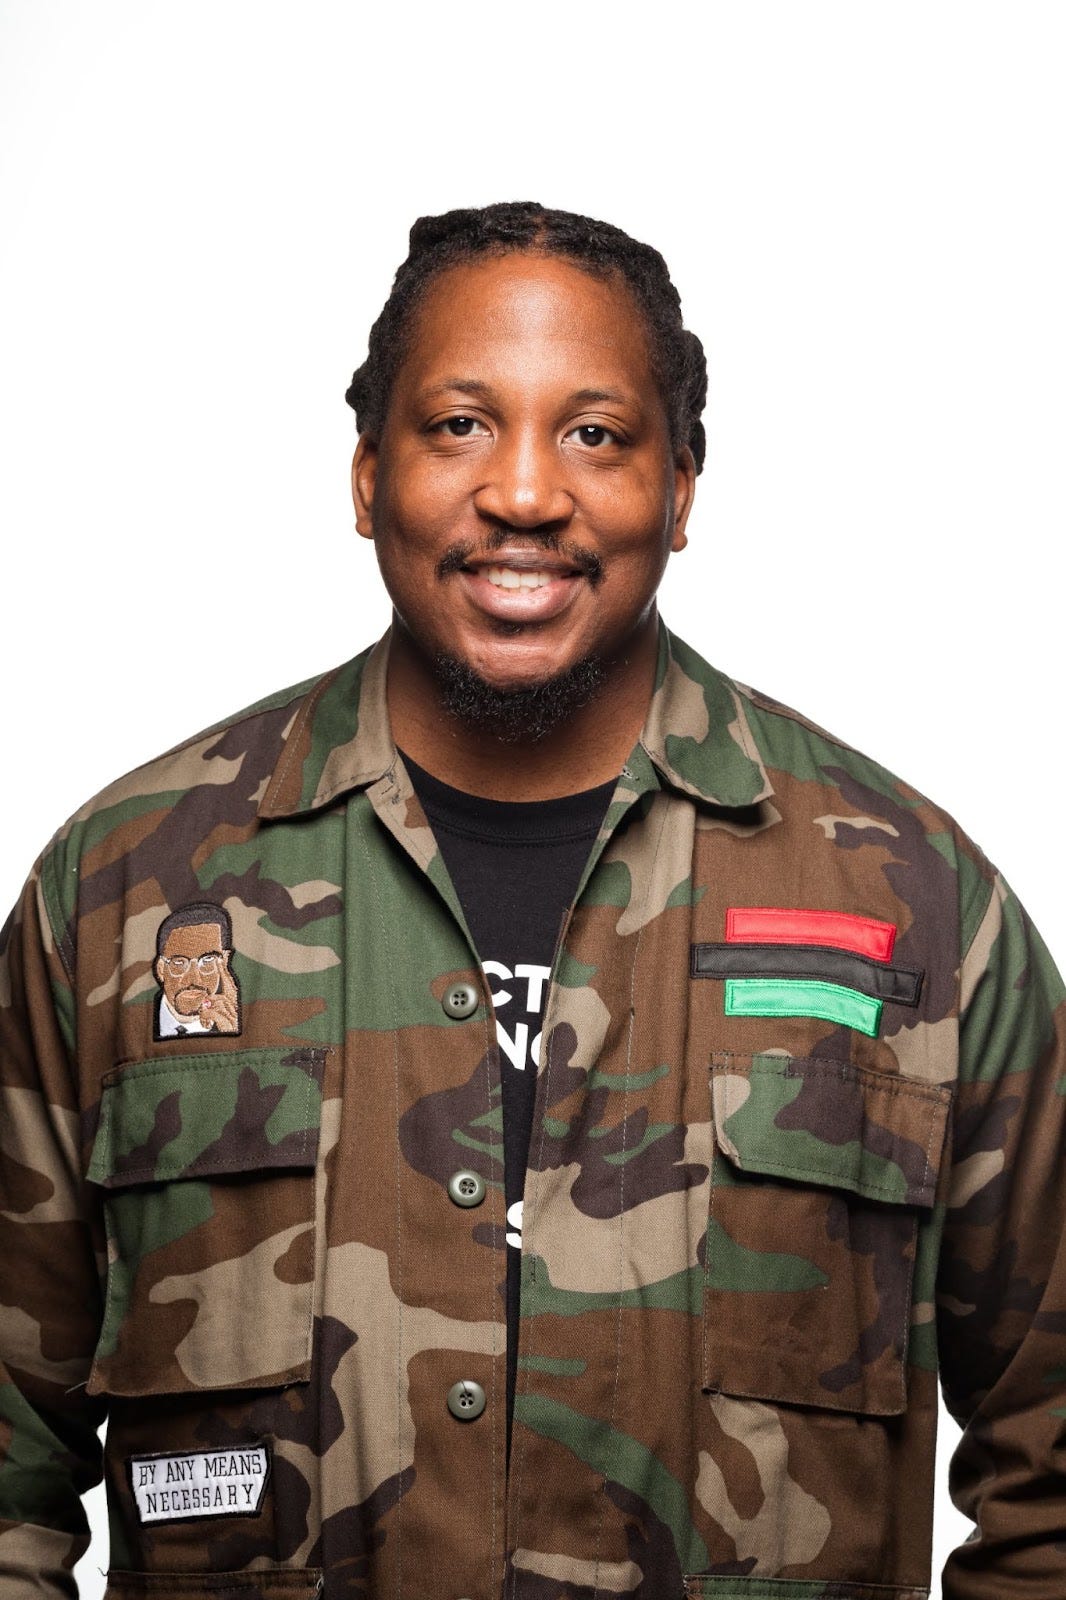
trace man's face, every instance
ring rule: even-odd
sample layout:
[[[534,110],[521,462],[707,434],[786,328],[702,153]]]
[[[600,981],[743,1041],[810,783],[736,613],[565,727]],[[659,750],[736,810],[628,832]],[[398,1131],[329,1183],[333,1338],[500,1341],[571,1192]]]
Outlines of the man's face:
[[[174,1015],[181,1017],[196,1016],[205,1000],[217,993],[229,955],[222,948],[222,929],[217,923],[201,923],[173,929],[166,938],[162,958],[157,961],[156,974],[162,986],[167,1004]]]
[[[379,443],[361,437],[352,468],[358,532],[374,539],[382,575],[403,630],[423,656],[457,658],[496,689],[519,689],[544,681],[590,656],[608,662],[622,654],[640,624],[648,619],[669,553],[682,547],[695,470],[687,448],[675,459],[640,311],[622,279],[600,280],[557,257],[511,254],[457,265],[435,278],[413,320],[408,353],[397,374]]]

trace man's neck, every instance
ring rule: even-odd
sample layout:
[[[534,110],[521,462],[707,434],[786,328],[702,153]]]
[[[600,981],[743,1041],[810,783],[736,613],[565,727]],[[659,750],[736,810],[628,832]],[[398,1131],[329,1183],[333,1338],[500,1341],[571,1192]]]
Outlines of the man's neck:
[[[468,725],[444,708],[439,686],[429,666],[395,634],[389,662],[388,705],[394,739],[420,766],[444,782],[472,794],[503,800],[543,800],[580,792],[617,777],[641,733],[653,687],[657,647],[657,621],[654,613],[633,640],[629,652],[607,664],[605,677],[591,699],[537,740],[503,740],[481,727]]]

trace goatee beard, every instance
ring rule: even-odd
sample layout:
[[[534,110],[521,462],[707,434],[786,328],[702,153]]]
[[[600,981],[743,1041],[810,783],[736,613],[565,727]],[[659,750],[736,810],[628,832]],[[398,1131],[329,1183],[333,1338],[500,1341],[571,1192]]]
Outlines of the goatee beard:
[[[603,661],[591,655],[541,682],[513,689],[501,689],[484,680],[469,664],[442,652],[434,658],[434,671],[444,710],[461,722],[503,743],[534,742],[542,739],[579,709],[587,705],[601,687],[607,675]]]

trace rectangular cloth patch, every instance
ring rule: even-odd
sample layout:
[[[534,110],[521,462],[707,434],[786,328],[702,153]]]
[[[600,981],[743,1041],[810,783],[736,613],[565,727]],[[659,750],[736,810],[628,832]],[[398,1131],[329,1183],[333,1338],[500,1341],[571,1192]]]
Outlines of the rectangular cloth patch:
[[[815,944],[845,949],[878,961],[890,961],[897,931],[894,924],[857,914],[800,908],[732,907],[726,910],[726,942]]]
[[[813,1016],[848,1026],[871,1036],[876,1036],[883,1002],[845,986],[821,982],[752,978],[748,979],[727,979],[725,985],[725,1014],[733,1016]]]
[[[209,1517],[259,1515],[269,1472],[268,1446],[261,1443],[238,1448],[129,1457],[127,1464],[141,1524]]]

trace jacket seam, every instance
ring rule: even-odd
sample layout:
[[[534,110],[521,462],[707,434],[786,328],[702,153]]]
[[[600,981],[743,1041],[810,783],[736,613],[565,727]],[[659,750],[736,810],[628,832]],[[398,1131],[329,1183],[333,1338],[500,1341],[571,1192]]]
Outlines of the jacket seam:
[[[305,696],[295,723],[286,740],[286,747],[281,766],[277,773],[276,786],[272,781],[271,786],[279,796],[282,792],[295,758],[299,736],[311,718],[325,690],[337,675],[338,667],[323,676]]]
[[[791,1070],[797,1062],[805,1062],[842,1079],[855,1078],[871,1091],[895,1097],[908,1096],[941,1104],[950,1096],[950,1088],[946,1085],[924,1083],[917,1079],[878,1071],[850,1062],[838,1061],[830,1057],[808,1056],[775,1057],[762,1061],[756,1066],[747,1052],[718,1050],[713,1053],[711,1071],[720,1070],[719,1063],[729,1060],[731,1072],[750,1073],[754,1071],[785,1077],[799,1076]]]
[[[40,877],[42,897],[53,943],[64,971],[72,987],[76,992],[76,946],[72,938],[60,930],[63,926],[57,886],[54,882],[55,864],[55,853],[53,848],[42,859]],[[70,957],[66,950],[70,944]]]
[[[394,1174],[395,1196],[397,1332],[396,1337],[396,1425],[397,1432],[396,1493],[393,1503],[397,1511],[396,1534],[396,1593],[398,1597],[402,1594],[404,1516],[402,1511],[403,1483],[403,1305],[403,1269],[401,1211],[400,1130],[400,1055],[399,1028],[392,1028],[394,1112],[397,1133],[394,1143]],[[374,888],[374,898],[383,945],[386,955],[385,969],[388,975],[390,1005],[395,1016],[395,984],[393,964],[389,956],[388,920],[385,916],[382,899],[377,890],[377,876],[368,837],[364,837],[362,843],[369,879]]]
[[[619,1173],[618,1275],[619,1288],[615,1327],[615,1367],[608,1438],[616,1432],[619,1381],[621,1366],[622,1319],[624,1297],[624,1239],[626,1220],[624,1197],[626,1169],[625,1154],[627,1146],[628,1117],[636,1002],[637,967],[647,919],[646,915],[657,862],[672,802],[667,798],[662,807],[662,816],[654,848],[651,852],[641,909],[640,923],[634,944],[630,975],[629,996],[630,1000],[627,1036],[626,1070],[623,1094],[622,1133]],[[600,1519],[596,1543],[594,1587],[594,1600],[600,1593],[599,1577],[606,1513],[606,1490],[607,1476],[605,1472],[600,1490]]]
[[[956,994],[961,993],[961,982],[962,970],[975,944],[996,892],[996,887],[998,874],[994,872],[991,881],[987,884],[988,891],[981,908],[980,914],[975,920],[975,926],[965,949],[961,955],[959,967],[959,975],[956,987]]]

